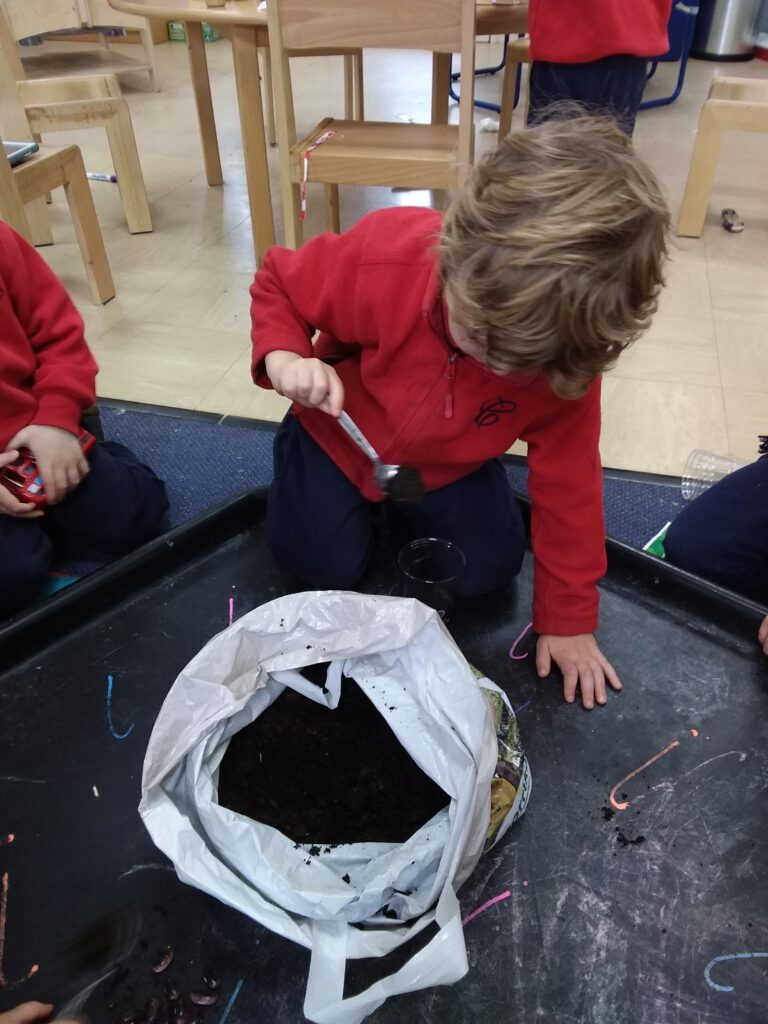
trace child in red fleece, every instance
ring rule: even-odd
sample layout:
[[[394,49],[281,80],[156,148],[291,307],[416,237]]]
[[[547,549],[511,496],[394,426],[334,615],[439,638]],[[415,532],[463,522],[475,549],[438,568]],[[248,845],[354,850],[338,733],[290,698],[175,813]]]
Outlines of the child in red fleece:
[[[50,569],[56,544],[64,543],[75,553],[123,554],[159,532],[168,505],[163,483],[122,445],[104,441],[84,457],[77,438],[82,413],[94,403],[97,367],[84,339],[83,322],[64,288],[36,251],[7,225],[0,223],[0,471],[15,461],[21,447],[29,448],[37,461],[47,502],[45,509],[20,501],[0,483],[0,616],[10,615],[35,598]]]
[[[649,323],[662,281],[668,213],[655,178],[611,119],[585,118],[544,124],[509,136],[477,165],[445,217],[429,209],[397,208],[371,214],[344,235],[322,234],[296,251],[272,247],[252,286],[253,380],[295,401],[275,438],[275,473],[269,497],[267,535],[277,562],[312,587],[355,587],[366,569],[375,540],[371,509],[381,498],[373,482],[370,464],[335,421],[343,406],[386,461],[418,468],[428,491],[423,504],[399,506],[418,536],[440,536],[459,545],[468,559],[458,592],[472,596],[503,586],[519,571],[525,546],[523,524],[499,457],[520,437],[527,442],[535,565],[533,625],[538,634],[537,667],[546,676],[553,660],[563,672],[565,699],[573,702],[578,685],[585,708],[606,701],[606,683],[619,690],[620,680],[595,643],[599,581],[605,570],[602,482],[598,445],[600,425],[600,374]]]

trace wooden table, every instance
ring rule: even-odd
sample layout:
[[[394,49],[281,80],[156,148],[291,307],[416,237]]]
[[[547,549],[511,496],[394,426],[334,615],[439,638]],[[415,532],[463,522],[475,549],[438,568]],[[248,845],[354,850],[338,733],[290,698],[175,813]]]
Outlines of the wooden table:
[[[275,242],[258,59],[258,50],[268,45],[266,11],[258,11],[258,0],[230,0],[221,8],[208,8],[203,0],[109,0],[110,5],[117,10],[142,16],[184,22],[193,89],[197,109],[207,181],[211,185],[221,185],[223,181],[202,27],[203,21],[224,31],[231,41],[247,184],[256,258],[260,265],[267,248]]]
[[[203,0],[107,0],[115,10],[146,17],[184,22],[193,89],[197,109],[207,180],[210,185],[220,185],[223,181],[202,27],[203,21],[215,26],[231,39],[248,191],[256,257],[259,265],[266,250],[275,241],[258,60],[258,48],[268,48],[267,18],[265,10],[258,10],[258,0],[228,0],[223,8],[208,8]],[[528,4],[519,0],[477,0],[477,35],[525,32]],[[447,123],[450,76],[450,56],[437,55],[433,76],[433,122]]]

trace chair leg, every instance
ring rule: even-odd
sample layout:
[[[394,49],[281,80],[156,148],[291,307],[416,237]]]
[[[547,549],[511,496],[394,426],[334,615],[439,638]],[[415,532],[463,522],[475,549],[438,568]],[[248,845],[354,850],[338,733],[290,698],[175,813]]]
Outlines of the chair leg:
[[[274,89],[272,73],[272,66],[270,50],[266,47],[260,51],[263,58],[263,78],[265,89],[265,99],[267,119],[267,136],[270,146],[275,146],[277,141],[276,136]]]
[[[326,230],[339,234],[341,230],[340,225],[339,186],[336,184],[325,184],[324,188],[325,196],[325,208]]]
[[[344,118],[347,120],[353,120],[355,116],[354,75],[354,58],[352,54],[346,54],[343,56],[344,72]]]
[[[47,204],[50,200],[50,194],[46,196],[42,196],[26,204],[25,209],[26,217],[29,227],[32,243],[37,247],[54,244]]]
[[[152,231],[152,224],[143,176],[129,109],[126,102],[122,100],[116,103],[116,108],[106,125],[106,129],[121,198],[129,231],[134,234]]]
[[[365,119],[364,104],[364,85],[363,62],[363,50],[359,50],[353,57],[353,66],[355,82],[355,107],[354,118],[361,121]]]
[[[520,65],[508,57],[506,61],[503,74],[499,122],[499,140],[510,132],[514,108],[514,101],[517,81]]]
[[[282,192],[283,196],[284,228],[285,242],[286,248],[298,249],[303,241],[303,228],[300,213],[301,209],[299,185],[284,181]]]
[[[64,187],[78,242],[88,278],[92,296],[96,304],[104,304],[114,297],[115,289],[105,249],[100,226],[97,217],[80,150],[74,147],[67,155],[64,165],[66,177]]]
[[[706,102],[700,117],[696,139],[691,157],[686,185],[677,225],[677,235],[689,237],[697,237],[701,235],[706,217],[711,191],[714,183],[723,137],[723,126]]]
[[[160,92],[160,84],[157,72],[157,68],[151,31],[148,24],[144,28],[140,29],[140,34],[145,55],[147,62],[150,66],[149,71],[150,81],[153,91]]]
[[[432,101],[431,124],[447,124],[449,117],[449,93],[451,81],[451,54],[434,53],[432,71]]]

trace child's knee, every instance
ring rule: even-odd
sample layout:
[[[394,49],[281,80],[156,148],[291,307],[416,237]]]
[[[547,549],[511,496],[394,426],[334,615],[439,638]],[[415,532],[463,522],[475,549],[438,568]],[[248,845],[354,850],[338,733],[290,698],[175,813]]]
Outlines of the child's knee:
[[[28,538],[27,543],[10,545],[4,544],[0,552],[3,568],[0,580],[0,615],[7,616],[32,603],[38,597],[52,566],[52,545],[42,530],[36,530],[34,539]]]
[[[509,584],[520,572],[526,548],[524,539],[512,536],[505,545],[497,546],[494,550],[474,559],[470,557],[457,587],[457,595],[464,597],[476,597],[491,593]]]
[[[300,544],[295,537],[286,537],[273,530],[268,533],[268,543],[273,556],[279,567],[299,580],[309,588],[324,590],[343,590],[352,589],[359,584],[367,569],[371,553],[370,548],[360,544],[325,545],[320,542]]]

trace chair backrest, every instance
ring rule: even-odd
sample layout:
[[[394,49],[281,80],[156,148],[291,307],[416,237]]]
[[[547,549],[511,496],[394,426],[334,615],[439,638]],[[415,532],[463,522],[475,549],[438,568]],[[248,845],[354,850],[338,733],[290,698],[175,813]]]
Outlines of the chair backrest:
[[[270,46],[272,52],[279,120],[287,124],[289,146],[296,142],[295,122],[288,53],[299,54],[304,50],[326,49],[330,52],[346,49],[409,49],[438,53],[460,53],[462,79],[459,126],[459,163],[468,168],[472,162],[474,139],[474,122],[475,0],[270,0],[267,6]]]
[[[0,0],[0,6],[3,8],[13,34],[16,40],[64,29],[80,28],[83,23],[82,13],[77,0]]]
[[[283,44],[286,49],[296,51],[324,48],[334,49],[355,48],[418,49],[436,52],[458,52],[462,50],[463,30],[469,30],[474,41],[475,0],[276,0],[267,7],[277,6],[282,32]]]
[[[22,62],[18,52],[16,40],[0,0],[0,58],[11,67],[16,80],[20,81],[26,77]]]
[[[5,59],[0,46],[0,136],[6,140],[23,141],[31,140],[33,136],[16,83],[17,79],[12,63]]]

